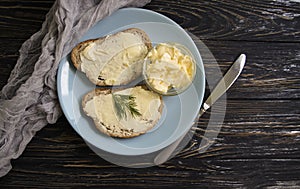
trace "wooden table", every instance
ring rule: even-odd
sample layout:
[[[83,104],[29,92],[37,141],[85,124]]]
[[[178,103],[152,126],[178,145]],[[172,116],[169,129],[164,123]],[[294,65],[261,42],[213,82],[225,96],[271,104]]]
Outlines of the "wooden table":
[[[95,155],[69,124],[63,115],[55,125],[49,125],[37,133],[20,158],[12,161],[13,169],[4,177],[0,178],[0,188],[11,187],[15,188],[28,187],[37,188],[58,187],[115,187],[119,186],[132,187],[145,187],[157,188],[167,186],[176,187],[205,188],[300,188],[300,82],[300,4],[293,1],[228,0],[220,1],[200,0],[196,1],[180,0],[167,0],[162,2],[158,0],[154,0],[144,8],[159,12],[171,18],[187,30],[202,40],[208,47],[216,59],[223,73],[228,69],[231,63],[239,53],[246,53],[248,59],[245,67],[238,80],[227,93],[227,111],[221,131],[212,146],[205,153],[197,154],[197,148],[202,139],[201,129],[197,131],[192,140],[187,146],[184,151],[162,165],[150,168],[136,169],[123,168],[112,164]],[[0,89],[4,86],[18,57],[18,50],[23,42],[40,29],[46,14],[55,0],[33,1],[1,0],[0,5],[0,37],[1,41],[0,50]],[[203,128],[207,125],[211,114],[210,110],[199,120],[198,128]],[[209,71],[209,64],[204,65]]]

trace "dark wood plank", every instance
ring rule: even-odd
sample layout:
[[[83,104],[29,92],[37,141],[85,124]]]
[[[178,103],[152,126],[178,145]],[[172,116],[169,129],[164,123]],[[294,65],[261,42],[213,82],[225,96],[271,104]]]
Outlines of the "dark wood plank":
[[[300,43],[256,42],[251,42],[243,43],[236,41],[217,41],[203,40],[219,64],[212,64],[212,62],[209,55],[208,58],[205,52],[202,54],[205,64],[206,77],[213,81],[213,76],[219,66],[222,73],[225,73],[235,59],[240,53],[244,53],[247,55],[247,59],[245,67],[241,75],[235,84],[228,92],[228,98],[237,99],[243,98],[246,99],[281,99],[283,98],[298,99],[300,92]]]
[[[210,186],[215,188],[228,186],[233,187],[245,187],[249,188],[256,187],[277,186],[281,185],[287,187],[299,183],[300,159],[300,112],[294,107],[299,107],[300,101],[296,101],[292,104],[288,101],[269,101],[255,102],[230,100],[227,107],[228,109],[223,126],[217,140],[205,153],[198,153],[198,146],[203,138],[202,131],[209,122],[210,111],[200,119],[196,133],[191,141],[187,146],[177,157],[158,167],[139,169],[131,169],[119,167],[106,162],[92,152],[66,122],[65,118],[61,118],[57,124],[48,126],[38,133],[20,158],[13,161],[14,169],[5,177],[0,180],[1,185],[19,187],[29,184],[33,187],[45,187],[52,181],[51,187],[61,187],[66,185],[73,186],[148,186],[150,183],[152,187],[175,186],[181,183],[191,186]],[[285,111],[284,115],[277,107],[283,107]],[[270,122],[276,114],[276,120]],[[32,182],[39,175],[39,180]],[[257,110],[260,110],[258,115]]]
[[[300,7],[299,3],[288,1],[249,1],[245,0],[241,1],[236,0],[216,1],[197,1],[192,3],[186,0],[174,1],[170,0],[164,1],[153,0],[146,8],[154,10],[163,14],[169,17],[191,32],[203,39],[230,40],[235,40],[274,41],[286,41],[295,42],[300,40],[300,21]],[[6,30],[1,30],[0,37],[14,37],[27,38],[41,27],[42,22],[45,18],[45,16],[54,1],[17,1],[0,1],[0,27]]]
[[[55,1],[51,0],[47,1],[22,1],[10,0],[0,1],[0,38],[20,38],[25,39],[29,38],[32,34],[36,32],[40,29],[45,18],[47,13]]]
[[[188,30],[203,39],[227,40],[258,41],[286,41],[295,42],[300,40],[300,4],[292,1],[273,1],[235,0],[213,1],[197,1],[192,3],[189,1],[184,0],[176,1],[161,1],[155,0],[146,7],[155,10],[171,18]]]

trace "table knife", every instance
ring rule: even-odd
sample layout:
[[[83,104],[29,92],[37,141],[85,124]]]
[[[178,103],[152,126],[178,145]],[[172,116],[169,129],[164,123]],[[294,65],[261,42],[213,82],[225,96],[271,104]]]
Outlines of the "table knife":
[[[222,79],[221,79],[205,102],[203,103],[202,107],[199,112],[199,116],[197,117],[200,117],[227,91],[232,85],[236,80],[240,74],[241,73],[246,61],[246,56],[245,54],[241,54],[226,73]],[[168,160],[174,151],[178,146],[183,139],[186,134],[185,132],[176,142],[175,142],[161,151],[154,159],[154,164],[157,165],[161,164]]]

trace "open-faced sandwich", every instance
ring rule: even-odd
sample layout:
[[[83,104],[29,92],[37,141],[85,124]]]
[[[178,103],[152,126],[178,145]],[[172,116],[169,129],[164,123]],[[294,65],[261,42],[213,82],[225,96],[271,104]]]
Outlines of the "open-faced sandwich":
[[[110,35],[95,39],[91,39],[80,43],[71,51],[71,58],[72,62],[77,69],[85,73],[89,80],[96,85],[101,86],[126,85],[141,75],[144,59],[148,52],[152,47],[149,36],[142,30],[137,28],[130,28]]]
[[[129,138],[143,134],[155,126],[161,116],[163,106],[162,97],[156,93],[141,86],[137,86],[131,88],[115,90],[109,89],[98,88],[88,93],[83,97],[82,104],[83,109],[86,114],[93,119],[95,125],[98,130],[112,137]]]

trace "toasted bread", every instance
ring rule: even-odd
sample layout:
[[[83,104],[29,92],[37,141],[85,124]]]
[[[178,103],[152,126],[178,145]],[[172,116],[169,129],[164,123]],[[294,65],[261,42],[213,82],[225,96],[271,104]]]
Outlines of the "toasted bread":
[[[130,28],[110,35],[95,39],[91,39],[80,43],[75,47],[73,49],[71,53],[71,59],[74,66],[79,70],[85,73],[88,79],[96,85],[101,86],[126,85],[141,75],[143,62],[146,55],[152,46],[149,36],[142,30],[137,28]]]
[[[137,86],[130,88],[117,90],[112,91],[112,89],[97,88],[95,90],[91,91],[84,96],[82,100],[82,106],[84,111],[87,116],[91,117],[97,129],[108,136],[122,138],[129,138],[138,136],[145,133],[155,126],[159,120],[162,114],[163,104],[162,97],[156,93],[150,91],[144,87]],[[133,95],[135,100],[136,106],[137,111],[139,111],[141,115],[137,116],[131,116],[128,111],[127,119],[118,117],[116,107],[114,103],[112,95],[116,94],[127,95]]]

